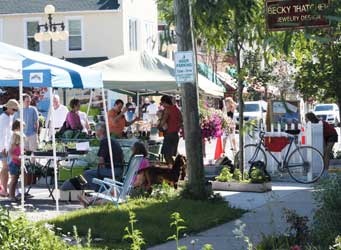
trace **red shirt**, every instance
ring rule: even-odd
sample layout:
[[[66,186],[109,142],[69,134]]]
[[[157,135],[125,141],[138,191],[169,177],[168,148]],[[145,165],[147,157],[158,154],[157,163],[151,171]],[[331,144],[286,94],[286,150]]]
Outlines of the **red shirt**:
[[[337,132],[334,127],[335,126],[330,125],[328,122],[324,121],[322,121],[323,123],[323,136],[325,141],[327,141],[327,137],[328,138],[332,136],[338,136]]]
[[[168,118],[166,122],[168,127],[167,129],[167,133],[172,133],[179,132],[179,131],[181,127],[181,122],[182,118],[181,117],[181,113],[179,109],[174,105],[170,106],[164,108],[167,109],[168,113]]]

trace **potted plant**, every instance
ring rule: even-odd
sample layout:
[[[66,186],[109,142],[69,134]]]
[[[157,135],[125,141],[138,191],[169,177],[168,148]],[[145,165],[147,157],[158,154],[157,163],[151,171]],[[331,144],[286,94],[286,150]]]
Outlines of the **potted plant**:
[[[212,181],[212,189],[215,190],[229,191],[252,192],[264,192],[271,191],[271,184],[270,180],[266,174],[260,169],[253,167],[249,173],[244,173],[244,178],[242,178],[242,175],[239,169],[234,169],[232,172],[230,168],[224,166],[220,173],[215,179],[215,181]]]

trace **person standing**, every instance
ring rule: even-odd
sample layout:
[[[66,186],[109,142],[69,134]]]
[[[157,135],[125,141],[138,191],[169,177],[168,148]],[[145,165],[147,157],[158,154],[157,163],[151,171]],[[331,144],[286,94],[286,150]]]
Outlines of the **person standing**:
[[[20,131],[14,131],[12,136],[10,149],[9,153],[11,160],[9,164],[9,171],[11,178],[10,177],[9,188],[9,197],[12,201],[16,201],[15,192],[18,181],[19,176],[20,174],[21,162],[20,155],[21,151],[20,146]]]
[[[147,96],[144,100],[144,102],[141,108],[142,117],[143,121],[147,121],[148,119],[147,108],[150,104],[149,98]]]
[[[127,109],[127,114],[126,112],[127,117],[126,117],[128,122],[131,122],[134,118],[135,113],[136,109],[136,104],[134,102],[132,97],[130,95],[128,98],[128,101],[126,105]]]
[[[70,102],[71,111],[68,112],[65,120],[66,122],[66,127],[67,129],[76,130],[82,130],[83,128],[80,118],[79,114],[78,113],[80,109],[80,100],[76,99],[72,99]]]
[[[100,140],[100,144],[99,149],[97,155],[99,157],[98,168],[85,171],[83,175],[87,182],[87,188],[93,190],[97,190],[97,185],[91,182],[93,178],[99,178],[101,179],[105,177],[111,178],[112,174],[110,156],[109,152],[108,139],[106,135],[106,128],[104,123],[100,123],[96,125],[96,137]],[[117,141],[111,138],[111,143],[114,166],[115,177],[117,180],[121,180],[123,173],[123,152],[121,147]]]
[[[11,131],[13,119],[13,114],[18,111],[19,103],[14,99],[10,99],[4,106],[4,112],[0,116],[0,163],[2,167],[0,171],[0,196],[8,196],[7,188],[8,186],[8,168],[9,152],[11,141]]]
[[[68,108],[60,103],[60,98],[58,95],[54,95],[53,98],[53,109],[52,113],[54,120],[54,127],[57,131],[58,130],[62,127],[68,113]]]
[[[338,136],[337,132],[333,126],[327,122],[323,120],[321,120],[323,125],[323,129],[324,147],[324,153],[323,151],[325,169],[327,170],[329,169],[329,165],[330,155],[333,151],[333,147],[334,145],[338,140]],[[319,123],[320,121],[313,112],[309,112],[305,114],[306,121],[310,121],[312,123]]]
[[[139,119],[138,117],[129,122],[125,119],[125,114],[127,110],[127,106],[123,108],[124,103],[121,99],[117,99],[114,104],[114,107],[108,111],[108,118],[109,128],[110,134],[111,134],[117,137],[122,137],[123,135],[123,131],[125,126],[129,126]]]
[[[180,111],[177,106],[173,104],[171,96],[165,95],[161,97],[161,105],[165,108],[159,125],[161,127],[167,127],[167,129],[164,133],[164,139],[162,147],[161,152],[164,156],[166,162],[168,166],[172,167],[174,163],[173,156],[176,156],[178,147],[179,137],[179,132],[182,126],[182,116]]]
[[[237,152],[236,140],[235,135],[235,124],[233,118],[235,110],[236,112],[237,105],[232,98],[233,97],[228,97],[225,99],[224,106],[225,110],[228,120],[228,130],[226,134],[223,139],[223,150],[225,151],[226,144],[228,136],[230,138],[232,150],[233,152]]]
[[[157,118],[157,113],[159,109],[158,105],[156,104],[154,100],[151,100],[150,106],[149,104],[147,108],[148,119],[151,123],[152,127],[153,126],[157,124],[158,116]]]
[[[36,107],[30,105],[31,101],[31,97],[27,94],[23,94],[23,120],[25,124],[24,130],[25,138],[25,143],[24,147],[26,151],[36,151],[38,147],[38,133],[39,127],[38,112],[36,108]],[[20,114],[18,111],[14,116],[13,120],[20,119]]]

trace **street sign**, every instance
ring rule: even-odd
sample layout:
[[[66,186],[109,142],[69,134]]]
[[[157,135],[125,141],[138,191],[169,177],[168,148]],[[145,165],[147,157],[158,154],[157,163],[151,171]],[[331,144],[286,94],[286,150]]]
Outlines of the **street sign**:
[[[267,26],[268,30],[272,31],[294,29],[302,29],[308,27],[325,27],[329,26],[329,21],[324,17],[324,13],[326,12],[330,5],[328,0],[266,0],[266,10]]]
[[[176,81],[177,83],[194,82],[194,71],[193,56],[193,52],[191,51],[182,51],[180,52],[176,52],[175,55],[175,69]]]

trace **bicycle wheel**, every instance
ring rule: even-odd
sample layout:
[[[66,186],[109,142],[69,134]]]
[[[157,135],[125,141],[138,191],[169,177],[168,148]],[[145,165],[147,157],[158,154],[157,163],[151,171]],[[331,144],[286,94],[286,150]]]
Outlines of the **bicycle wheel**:
[[[243,167],[244,165],[244,170],[247,171],[249,170],[252,163],[256,161],[260,161],[264,162],[265,166],[267,166],[267,159],[265,151],[261,148],[259,148],[258,149],[257,144],[248,144],[244,146],[244,162]],[[235,156],[234,161],[234,166],[237,167],[239,166],[239,157],[240,151],[238,151]]]
[[[323,173],[324,169],[324,162],[322,154],[318,150],[313,147],[309,146],[300,146],[295,149],[290,155],[286,164],[286,166],[291,177],[297,182],[307,184],[312,183],[318,180]]]

